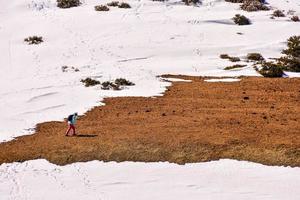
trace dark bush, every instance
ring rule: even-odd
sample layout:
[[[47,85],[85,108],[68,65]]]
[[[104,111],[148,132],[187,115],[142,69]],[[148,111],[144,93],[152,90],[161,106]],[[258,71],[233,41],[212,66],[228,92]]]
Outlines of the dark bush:
[[[102,89],[105,90],[120,90],[122,89],[121,86],[131,86],[135,85],[135,84],[123,78],[119,78],[114,81],[107,81],[102,83]]]
[[[123,78],[119,78],[115,80],[115,84],[117,85],[124,86],[131,86],[135,85],[135,84]]]
[[[57,0],[57,7],[62,8],[68,8],[80,6],[81,3],[80,0]]]
[[[288,71],[299,72],[300,72],[300,36],[293,36],[289,38],[287,42],[287,46],[288,48],[283,50],[282,53],[286,55],[278,59],[278,63],[283,66],[283,69]]]
[[[263,62],[260,69],[258,69],[258,72],[265,77],[269,77],[271,78],[278,77],[282,77],[284,73],[281,67],[277,64],[273,62]]]
[[[247,54],[247,59],[251,61],[261,61],[265,60],[263,56],[259,53],[251,53]]]
[[[245,1],[243,0],[225,0],[226,2],[237,3],[243,3]]]
[[[122,3],[117,6],[120,8],[124,8],[127,9],[132,7],[127,3],[122,2]]]
[[[194,5],[202,3],[201,2],[201,0],[183,0],[181,1],[185,3],[185,5],[192,5],[193,4]]]
[[[85,87],[86,87],[94,86],[99,84],[101,83],[97,80],[96,80],[89,78],[85,78],[87,79],[82,79],[81,82],[84,83]]]
[[[226,70],[230,70],[240,68],[242,68],[248,65],[244,65],[236,64],[237,65],[228,66],[223,69]]]
[[[283,11],[279,10],[275,10],[272,15],[274,17],[285,17],[285,13],[284,15]]]
[[[292,15],[291,20],[295,22],[299,22],[300,20],[298,16],[293,16]]]
[[[220,57],[222,59],[229,59],[231,57],[227,54],[221,54]]]
[[[250,20],[246,17],[242,15],[238,14],[237,13],[233,19],[234,23],[240,25],[247,25],[251,24]]]
[[[269,10],[269,9],[264,3],[264,1],[256,0],[244,0],[242,6],[241,4],[241,9],[249,12],[257,11],[262,10]]]
[[[232,62],[239,62],[240,60],[240,58],[238,57],[229,57],[229,60]]]
[[[94,7],[96,11],[109,11],[109,8],[107,6],[103,5],[98,5]]]
[[[43,38],[38,36],[31,36],[29,37],[24,39],[24,41],[31,45],[35,44],[35,45],[39,44],[43,42]]]
[[[116,7],[120,6],[119,5],[119,1],[113,1],[109,3],[108,2],[107,6]]]

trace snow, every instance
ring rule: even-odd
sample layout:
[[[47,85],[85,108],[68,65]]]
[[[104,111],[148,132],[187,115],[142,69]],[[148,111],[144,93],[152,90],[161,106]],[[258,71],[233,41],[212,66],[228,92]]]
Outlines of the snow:
[[[266,57],[277,57],[285,46],[285,41],[292,35],[299,34],[300,24],[289,21],[287,17],[273,20],[269,18],[273,11],[247,13],[239,9],[239,5],[225,2],[220,0],[203,0],[203,4],[199,6],[185,6],[178,0],[173,0],[165,2],[155,2],[148,0],[128,0],[133,9],[112,8],[109,12],[94,12],[94,5],[106,4],[109,0],[85,0],[80,7],[65,9],[56,8],[56,0],[12,0],[8,1],[0,0],[0,71],[2,75],[0,81],[0,142],[7,141],[21,135],[34,133],[35,124],[46,121],[61,120],[71,113],[77,112],[82,115],[88,110],[97,105],[102,105],[101,100],[105,97],[128,96],[154,96],[161,95],[169,84],[156,76],[163,74],[176,74],[214,76],[228,76],[232,77],[241,75],[258,76],[250,65],[240,70],[222,70],[226,66],[233,64],[218,57],[224,52],[230,55],[243,57],[250,52],[260,52]],[[81,78],[91,77],[103,81],[111,80],[121,77],[128,79],[137,85],[129,87],[122,91],[115,92],[102,90],[98,87],[86,88],[80,83]],[[295,15],[300,14],[300,6],[298,0],[283,1],[269,0],[270,5],[277,8],[296,11]],[[231,18],[238,13],[244,14],[252,20],[254,24],[247,26],[238,26],[232,23]],[[44,37],[44,43],[37,45],[28,45],[23,41],[27,36],[37,35]],[[79,68],[79,73],[72,70],[62,72],[61,66]],[[299,74],[286,73],[293,77]]]
[[[45,160],[36,160],[20,163],[4,164],[0,166],[0,191],[1,199],[27,199],[36,200],[41,199],[48,200],[83,199],[87,200],[104,199],[110,200],[129,199],[149,200],[152,199],[173,199],[171,200],[184,199],[194,200],[203,199],[217,200],[222,199],[233,199],[243,200],[248,199],[279,200],[284,199],[295,200],[299,199],[300,172],[299,168],[282,167],[271,167],[244,161],[226,160],[180,165],[165,162],[159,163],[110,162],[106,163],[98,161],[94,161],[86,163],[77,163],[65,166],[57,166],[49,163]]]

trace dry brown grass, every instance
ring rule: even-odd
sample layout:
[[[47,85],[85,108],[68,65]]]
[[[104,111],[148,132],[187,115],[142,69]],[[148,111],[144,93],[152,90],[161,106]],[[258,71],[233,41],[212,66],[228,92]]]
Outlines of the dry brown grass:
[[[136,97],[110,98],[105,100],[106,105],[94,108],[85,115],[79,118],[77,127],[81,137],[65,137],[66,123],[60,122],[52,122],[42,123],[37,126],[36,134],[17,138],[16,140],[0,144],[0,163],[29,160],[40,158],[44,158],[55,164],[63,165],[80,161],[100,160],[109,161],[167,161],[179,163],[196,162],[215,160],[222,158],[228,158],[252,161],[270,165],[281,165],[300,166],[300,92],[299,88],[300,79],[266,78],[243,78],[241,82],[225,83],[214,83],[204,82],[203,78],[191,77],[180,77],[193,80],[193,82],[176,82],[168,90],[163,97],[151,98]]]

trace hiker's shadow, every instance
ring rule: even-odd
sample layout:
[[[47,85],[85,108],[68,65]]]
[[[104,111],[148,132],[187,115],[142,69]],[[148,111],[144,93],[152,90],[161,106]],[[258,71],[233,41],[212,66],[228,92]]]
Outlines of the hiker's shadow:
[[[84,137],[89,138],[96,137],[99,135],[93,134],[91,135],[79,134],[75,137]]]

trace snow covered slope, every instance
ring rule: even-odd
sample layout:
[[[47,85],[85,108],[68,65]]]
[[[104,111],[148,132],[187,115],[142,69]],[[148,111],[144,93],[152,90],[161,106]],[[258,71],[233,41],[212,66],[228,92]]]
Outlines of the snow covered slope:
[[[203,0],[203,4],[198,7],[184,5],[178,0],[173,0],[166,2],[153,2],[149,0],[129,0],[132,9],[111,8],[109,12],[94,12],[94,5],[107,3],[107,0],[85,0],[80,7],[68,9],[58,9],[54,0],[12,0],[8,1],[0,0],[0,117],[0,141],[9,140],[16,136],[30,133],[36,123],[52,120],[61,120],[69,114],[76,111],[81,114],[99,103],[104,96],[149,96],[161,94],[169,83],[162,82],[156,76],[166,73],[179,74],[225,76],[238,75],[258,75],[250,66],[242,70],[224,71],[223,67],[232,63],[219,59],[219,54],[226,53],[236,56],[244,56],[250,52],[259,52],[268,57],[278,56],[288,37],[300,33],[300,23],[291,22],[286,18],[271,20],[270,15],[272,11],[247,13],[240,10],[238,5],[225,2],[221,0]],[[79,80],[86,77],[92,77],[104,81],[119,77],[123,77],[135,82],[136,86],[120,92],[102,91],[98,88],[84,88]],[[300,14],[300,2],[296,0],[285,1],[277,0],[269,0],[269,4],[280,9],[295,10],[296,14]],[[238,26],[232,23],[231,18],[238,13],[244,14],[252,20],[253,24],[249,26]],[[23,42],[24,38],[34,35],[44,37],[44,43],[30,46]],[[80,69],[79,73],[72,70],[63,73],[61,67],[65,65]]]
[[[243,200],[247,199],[274,200],[298,200],[299,196],[300,172],[298,168],[272,167],[241,161],[223,160],[205,163],[183,165],[179,165],[167,163],[135,163],[131,162],[117,163],[113,162],[105,163],[97,161],[86,163],[78,163],[62,167],[50,164],[44,160],[37,160],[26,162],[21,164],[17,163],[0,165],[0,191],[1,199],[7,199],[54,200],[84,200],[113,200],[128,199],[151,200],[155,199],[172,200],[180,200],[184,199],[195,200],[203,199],[216,200],[232,199]]]

